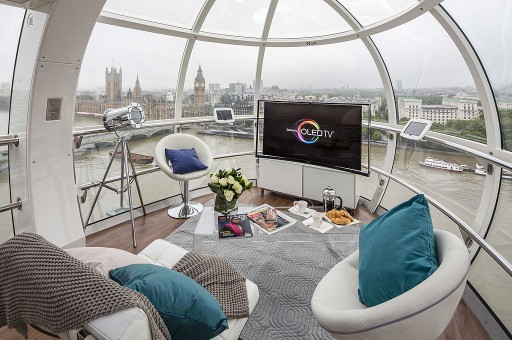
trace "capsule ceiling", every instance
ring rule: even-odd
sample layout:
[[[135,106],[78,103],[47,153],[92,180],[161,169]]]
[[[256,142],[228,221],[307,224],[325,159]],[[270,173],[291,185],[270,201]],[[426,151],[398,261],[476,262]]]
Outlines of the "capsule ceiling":
[[[331,1],[309,0],[279,0],[276,5],[268,38],[299,38],[332,34],[351,30],[351,25],[336,13],[330,5]],[[214,2],[200,30],[200,32],[248,37],[261,37],[263,32],[264,24],[271,5],[271,0],[219,0]],[[127,2],[122,0],[108,0],[103,11],[112,12],[188,29],[192,29],[196,19],[206,1],[200,0],[192,0],[168,1],[162,0],[147,2],[140,0]],[[419,3],[413,0],[392,0],[378,1],[366,0],[362,1],[346,0],[338,2],[354,16],[361,25],[367,26],[394,16]]]

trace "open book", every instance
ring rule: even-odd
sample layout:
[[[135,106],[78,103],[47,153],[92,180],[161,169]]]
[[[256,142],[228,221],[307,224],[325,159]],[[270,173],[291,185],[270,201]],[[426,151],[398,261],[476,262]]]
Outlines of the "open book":
[[[296,220],[293,219],[281,212],[267,204],[265,204],[256,208],[247,214],[250,220],[259,228],[268,234],[272,234],[287,227],[296,223]]]

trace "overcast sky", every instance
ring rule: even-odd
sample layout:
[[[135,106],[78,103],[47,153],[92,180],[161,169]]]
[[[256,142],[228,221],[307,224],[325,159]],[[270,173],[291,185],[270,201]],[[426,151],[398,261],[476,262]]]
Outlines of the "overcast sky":
[[[185,39],[141,32],[97,23],[93,32],[83,61],[79,84],[80,90],[97,90],[105,88],[105,67],[123,67],[123,89],[133,88],[138,73],[142,90],[175,89],[185,43]],[[460,86],[475,86],[462,57],[444,30],[429,13],[405,25],[374,36],[373,38],[385,61],[393,82],[401,80],[404,88],[418,88]],[[375,88],[383,86],[372,58],[361,41],[351,41],[334,45],[294,48],[266,48],[262,77],[264,86],[277,85],[282,88]],[[482,3],[477,0],[464,1],[446,0],[443,4],[465,30],[487,68],[487,72],[496,88],[512,83],[512,5],[506,0],[495,0],[492,6],[479,7]],[[185,88],[192,88],[198,65],[201,65],[207,83],[218,82],[225,88],[231,82],[254,83],[258,50],[254,47],[232,46],[197,41],[194,47],[186,75]],[[269,37],[302,35],[308,32],[327,33],[334,28],[342,31],[346,25],[323,1],[281,1],[278,5]],[[225,34],[230,28],[227,22],[238,28],[241,35],[254,36],[260,34],[269,0],[235,0],[228,10],[227,0],[217,0],[202,28]],[[0,82],[10,81],[20,25],[23,17],[22,9],[0,5]],[[181,15],[174,1],[171,22],[185,26],[203,1],[195,0],[187,3]],[[345,0],[346,6],[361,14],[361,22],[370,23],[387,11],[394,10],[379,3],[380,9],[365,12],[352,1]],[[156,15],[163,21],[165,12],[158,7],[170,7],[170,1],[154,0],[133,4],[145,4],[140,12],[145,16]],[[126,2],[110,0],[109,5],[114,9]],[[409,0],[399,0],[400,7],[406,5]],[[318,4],[318,12],[311,13],[314,4]],[[133,5],[128,11],[137,12]]]

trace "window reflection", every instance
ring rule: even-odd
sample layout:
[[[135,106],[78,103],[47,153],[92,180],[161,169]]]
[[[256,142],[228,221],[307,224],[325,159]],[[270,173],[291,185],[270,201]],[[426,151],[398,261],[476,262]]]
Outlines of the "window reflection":
[[[19,8],[13,7],[0,4],[0,103],[0,135],[8,134],[9,130],[9,116],[11,96],[12,79],[17,48],[24,16],[26,10]],[[0,205],[2,205],[10,203],[9,174],[8,147],[0,147]],[[11,213],[9,212],[0,213],[0,243],[14,236]]]

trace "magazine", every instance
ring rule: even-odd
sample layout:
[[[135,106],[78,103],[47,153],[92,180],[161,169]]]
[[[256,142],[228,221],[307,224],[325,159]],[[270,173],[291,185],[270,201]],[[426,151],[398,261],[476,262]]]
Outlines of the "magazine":
[[[267,204],[265,204],[256,208],[247,214],[250,220],[259,228],[268,234],[272,234],[289,226],[294,224],[296,221],[288,216]]]
[[[219,238],[240,237],[252,237],[253,235],[252,229],[247,215],[243,214],[239,214],[237,215],[224,215],[218,216],[218,226]]]

